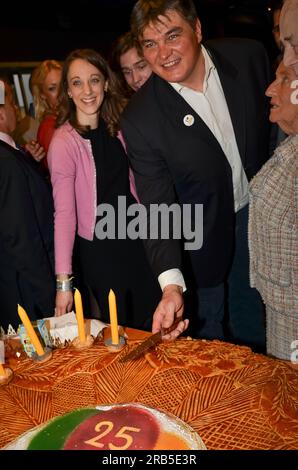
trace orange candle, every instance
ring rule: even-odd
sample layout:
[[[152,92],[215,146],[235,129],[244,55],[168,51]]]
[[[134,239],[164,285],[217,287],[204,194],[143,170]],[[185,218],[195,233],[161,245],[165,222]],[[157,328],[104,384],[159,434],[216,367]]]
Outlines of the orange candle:
[[[76,314],[77,321],[78,327],[78,332],[80,341],[83,343],[86,341],[86,337],[84,319],[82,301],[81,295],[78,289],[75,289],[74,297]]]
[[[109,306],[110,324],[111,332],[112,344],[117,345],[119,344],[118,322],[117,317],[117,313],[116,298],[114,293],[112,289],[111,288],[109,294],[108,298]]]
[[[5,370],[2,364],[2,363],[4,364],[5,353],[4,352],[4,341],[0,341],[0,376],[4,376],[6,375]]]
[[[35,349],[38,356],[41,356],[45,354],[45,352],[33,327],[25,310],[19,305],[18,306],[18,313],[23,324],[29,337],[31,342]]]

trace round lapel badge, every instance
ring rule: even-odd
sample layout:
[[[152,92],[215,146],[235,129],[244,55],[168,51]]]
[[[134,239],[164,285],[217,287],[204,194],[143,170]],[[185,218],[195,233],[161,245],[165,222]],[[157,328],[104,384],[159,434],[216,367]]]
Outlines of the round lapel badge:
[[[194,116],[189,114],[184,116],[183,121],[184,125],[190,127],[188,126],[192,126],[194,123]]]

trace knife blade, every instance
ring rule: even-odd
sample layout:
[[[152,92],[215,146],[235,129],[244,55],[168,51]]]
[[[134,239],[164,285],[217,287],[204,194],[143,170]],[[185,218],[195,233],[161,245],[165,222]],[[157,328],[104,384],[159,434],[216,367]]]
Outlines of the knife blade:
[[[125,362],[137,359],[150,349],[154,347],[162,341],[162,336],[167,334],[174,330],[182,319],[182,317],[177,317],[174,322],[169,328],[163,329],[159,332],[150,336],[135,348],[126,355],[121,358],[119,362]]]

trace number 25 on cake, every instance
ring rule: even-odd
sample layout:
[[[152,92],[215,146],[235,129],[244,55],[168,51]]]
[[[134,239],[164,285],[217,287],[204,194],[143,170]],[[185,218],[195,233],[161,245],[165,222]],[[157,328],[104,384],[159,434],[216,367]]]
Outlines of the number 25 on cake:
[[[140,404],[132,403],[99,406],[79,409],[55,418],[40,426],[22,435],[15,441],[7,446],[5,449],[52,450],[165,450],[207,449],[198,434],[188,425],[173,415],[158,411]]]

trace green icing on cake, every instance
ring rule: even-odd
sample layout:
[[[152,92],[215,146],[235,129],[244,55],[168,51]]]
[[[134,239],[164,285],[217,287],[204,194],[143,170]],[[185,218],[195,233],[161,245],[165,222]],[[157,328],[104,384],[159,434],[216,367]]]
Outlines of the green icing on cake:
[[[30,450],[61,450],[67,438],[72,431],[86,419],[100,412],[94,408],[85,409],[80,409],[59,417],[55,418],[43,429],[39,431],[37,435],[33,437],[27,449]]]

